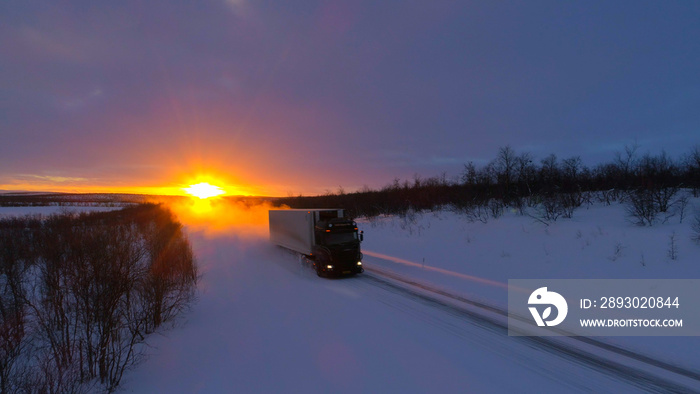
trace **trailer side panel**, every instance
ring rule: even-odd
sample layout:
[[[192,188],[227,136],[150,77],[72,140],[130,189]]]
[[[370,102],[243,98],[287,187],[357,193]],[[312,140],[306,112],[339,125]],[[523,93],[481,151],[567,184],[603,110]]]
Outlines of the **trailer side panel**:
[[[269,210],[270,239],[272,243],[306,255],[311,255],[314,243],[314,232],[313,213],[308,210]]]

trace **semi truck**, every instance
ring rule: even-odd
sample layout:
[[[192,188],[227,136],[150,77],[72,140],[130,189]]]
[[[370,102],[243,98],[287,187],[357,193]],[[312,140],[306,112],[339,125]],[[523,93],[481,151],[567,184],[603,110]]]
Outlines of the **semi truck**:
[[[318,276],[330,276],[351,275],[363,272],[362,259],[360,244],[363,239],[363,232],[358,230],[356,222],[344,216],[344,209],[284,209],[284,210],[269,210],[269,219],[270,241],[275,244],[303,255],[307,260],[311,262]]]

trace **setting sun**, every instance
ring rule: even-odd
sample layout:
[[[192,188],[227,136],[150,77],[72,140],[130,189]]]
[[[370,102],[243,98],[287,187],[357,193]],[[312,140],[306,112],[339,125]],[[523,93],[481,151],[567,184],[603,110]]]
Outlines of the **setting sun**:
[[[226,193],[224,190],[217,186],[208,183],[204,182],[187,187],[182,189],[189,194],[199,198],[204,199],[224,194]]]

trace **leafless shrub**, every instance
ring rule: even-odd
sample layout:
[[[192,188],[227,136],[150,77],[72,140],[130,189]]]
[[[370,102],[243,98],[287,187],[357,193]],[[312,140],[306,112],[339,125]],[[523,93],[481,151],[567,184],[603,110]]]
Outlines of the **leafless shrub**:
[[[652,189],[651,195],[655,205],[657,206],[659,212],[665,213],[668,212],[672,204],[673,197],[677,194],[680,189],[677,187],[662,187],[664,188]]]
[[[683,223],[683,221],[685,218],[686,214],[686,210],[688,206],[689,202],[689,197],[687,193],[683,193],[673,204],[676,208],[676,210],[679,215],[679,223]]]
[[[421,216],[421,213],[409,207],[406,211],[399,215],[400,221],[399,225],[401,229],[406,230],[412,236],[415,232],[418,236],[426,229],[422,224],[418,223]]]
[[[656,221],[659,211],[658,207],[655,203],[654,198],[651,191],[643,189],[639,189],[628,194],[629,202],[627,208],[628,216],[632,219],[634,223],[640,226],[646,226],[644,225],[652,226]]]
[[[618,201],[620,197],[620,193],[618,190],[614,189],[611,189],[607,190],[601,190],[598,194],[598,200],[606,205],[610,205],[614,202]]]
[[[469,222],[474,222],[478,221],[485,224],[488,222],[489,216],[488,210],[485,206],[478,204],[474,204],[474,205],[463,208],[462,212],[465,216]]]
[[[613,262],[624,256],[623,252],[625,248],[625,247],[621,242],[617,242],[614,247],[613,255],[608,258]]]
[[[10,228],[0,229],[0,245],[5,246],[0,248],[0,392],[19,392],[26,375],[26,369],[23,364],[23,354],[28,345],[26,328],[28,323],[27,311],[23,302],[25,297],[24,280],[27,264],[28,245],[19,242],[19,237],[23,232],[21,228],[7,226]]]
[[[593,202],[594,196],[594,192],[588,191],[581,193],[581,201],[582,205],[585,204],[589,206],[591,206],[595,203]]]
[[[570,193],[560,194],[557,197],[559,201],[561,213],[563,217],[569,219],[573,217],[574,211],[582,205],[584,201],[584,196],[582,192],[578,191]]]
[[[562,207],[560,202],[556,195],[548,196],[543,199],[541,204],[540,213],[542,219],[548,222],[553,222],[557,220],[562,213]]]
[[[675,231],[673,231],[669,237],[669,241],[667,255],[669,259],[674,261],[678,259],[678,253],[677,236]]]
[[[523,217],[526,213],[526,202],[524,197],[514,197],[511,201],[511,207],[515,208],[517,213]]]
[[[490,211],[491,216],[495,219],[499,218],[503,214],[505,205],[504,205],[503,201],[495,199],[491,199],[488,203],[488,207]]]
[[[700,244],[700,212],[697,212],[695,216],[691,226],[692,230],[691,239],[695,242],[699,244]]]
[[[127,368],[140,358],[139,344],[144,343],[145,335],[172,318],[193,299],[197,275],[191,248],[182,231],[182,226],[174,220],[170,212],[157,205],[143,205],[115,212],[92,214],[66,214],[52,217],[36,225],[28,227],[9,241],[6,235],[13,224],[0,220],[0,248],[2,252],[2,274],[0,280],[0,316],[0,373],[4,393],[20,386],[22,391],[45,392],[85,392],[98,384],[108,391],[114,391]],[[22,262],[25,268],[21,273],[19,290],[12,284],[15,279],[3,281],[1,278],[11,278],[11,265]],[[19,349],[12,365],[15,348],[6,347],[10,342]],[[21,293],[19,305],[11,306],[18,299],[12,292]],[[21,368],[15,368],[16,360],[21,360]],[[23,254],[24,260],[16,258]]]

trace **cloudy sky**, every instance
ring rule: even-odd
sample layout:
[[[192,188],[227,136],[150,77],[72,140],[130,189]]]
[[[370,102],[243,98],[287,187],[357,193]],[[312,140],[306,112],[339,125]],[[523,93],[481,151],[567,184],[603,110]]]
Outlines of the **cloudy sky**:
[[[0,190],[141,190],[145,187],[178,187],[197,179],[216,180],[241,193],[276,195],[320,193],[339,188],[381,187],[396,177],[458,175],[465,162],[484,163],[494,158],[499,147],[507,145],[540,158],[552,153],[562,158],[578,155],[589,165],[612,159],[615,152],[636,141],[642,151],[665,151],[678,158],[700,139],[700,1],[361,1],[202,0],[198,1],[131,0],[109,2],[8,0],[0,2]]]

